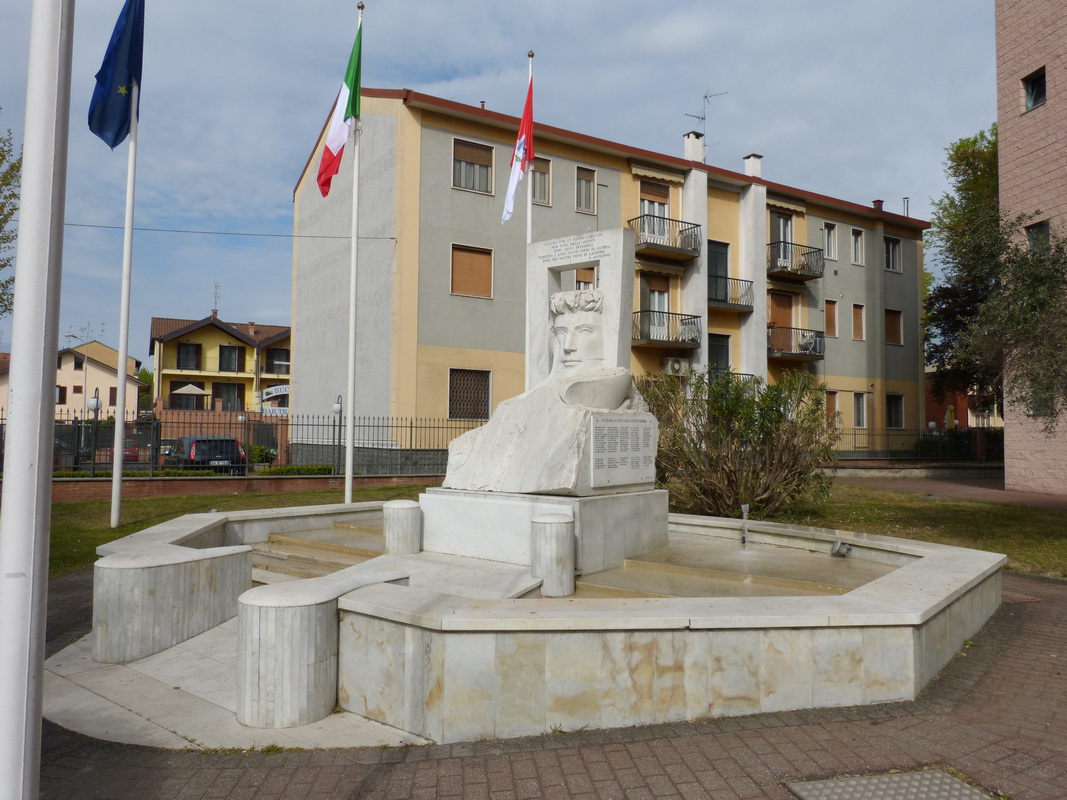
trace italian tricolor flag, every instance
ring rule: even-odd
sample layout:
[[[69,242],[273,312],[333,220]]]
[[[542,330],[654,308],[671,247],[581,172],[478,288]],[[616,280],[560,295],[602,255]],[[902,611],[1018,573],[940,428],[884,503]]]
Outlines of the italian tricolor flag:
[[[344,80],[335,102],[318,173],[318,184],[323,198],[328,195],[333,177],[337,174],[345,145],[351,133],[351,121],[360,115],[361,49],[362,19],[359,25]]]

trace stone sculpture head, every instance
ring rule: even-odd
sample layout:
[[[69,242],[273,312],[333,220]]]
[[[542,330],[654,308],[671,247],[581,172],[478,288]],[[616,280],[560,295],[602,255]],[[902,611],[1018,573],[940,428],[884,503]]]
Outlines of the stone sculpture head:
[[[552,332],[555,344],[555,362],[553,371],[567,373],[589,368],[603,366],[604,357],[603,326],[603,315],[604,299],[601,290],[581,290],[555,293],[550,300],[550,310],[553,319]]]

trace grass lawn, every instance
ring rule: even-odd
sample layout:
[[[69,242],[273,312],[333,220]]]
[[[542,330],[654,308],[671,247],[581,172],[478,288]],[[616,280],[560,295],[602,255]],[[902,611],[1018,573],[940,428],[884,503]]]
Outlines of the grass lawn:
[[[797,509],[782,520],[817,526],[933,542],[1001,553],[1008,556],[1007,568],[1015,571],[1067,578],[1067,512],[1028,506],[941,499],[913,493],[877,490],[835,483],[828,501],[820,505],[812,505]]]
[[[119,528],[110,529],[110,500],[70,503],[52,503],[51,526],[50,574],[55,575],[92,564],[96,559],[96,548],[100,545],[188,513],[200,513],[212,510],[227,511],[340,503],[344,499],[341,489],[295,494],[227,495],[164,498],[136,498],[122,501]],[[416,499],[426,486],[393,486],[378,488],[353,489],[353,502],[400,499]]]
[[[1025,506],[938,499],[911,493],[877,490],[836,484],[827,502],[798,508],[781,521],[928,541],[1007,554],[1009,570],[1067,578],[1067,512]],[[110,501],[53,504],[50,570],[54,575],[94,563],[98,545],[187,513],[252,509],[338,503],[342,498],[342,491],[324,491],[301,494],[237,495],[123,500],[120,528],[113,530],[109,527]],[[353,501],[415,499],[426,488],[421,485],[354,490]]]

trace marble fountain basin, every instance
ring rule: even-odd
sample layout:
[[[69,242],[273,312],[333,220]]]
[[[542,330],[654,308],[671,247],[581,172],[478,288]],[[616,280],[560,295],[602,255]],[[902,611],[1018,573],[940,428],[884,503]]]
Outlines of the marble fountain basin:
[[[373,558],[323,579],[292,582],[288,595],[321,611],[315,631],[301,630],[299,613],[285,623],[257,624],[256,640],[239,646],[254,654],[273,646],[288,667],[270,671],[269,701],[246,702],[243,723],[271,728],[308,723],[308,708],[340,708],[441,743],[539,734],[557,730],[618,727],[794,709],[912,700],[999,607],[1002,555],[859,533],[750,521],[744,546],[740,521],[670,514],[668,549],[629,560],[622,567],[580,577],[575,596],[541,599],[526,567],[433,552]],[[238,597],[252,585],[251,545],[279,532],[316,531],[334,537],[335,523],[369,526],[381,518],[381,503],[186,516],[101,547],[94,591],[94,659],[118,663],[157,652],[237,614]],[[268,674],[249,656],[239,659],[239,685],[262,687]],[[829,555],[837,541],[852,546],[846,559]],[[296,710],[277,714],[273,706]]]

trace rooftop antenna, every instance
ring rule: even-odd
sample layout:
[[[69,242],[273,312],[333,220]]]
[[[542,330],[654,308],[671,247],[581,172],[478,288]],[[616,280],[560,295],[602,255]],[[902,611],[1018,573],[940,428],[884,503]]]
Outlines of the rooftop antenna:
[[[712,94],[709,89],[702,97],[702,113],[698,115],[687,113],[684,114],[700,121],[702,126],[701,131],[704,144],[704,161],[706,162],[707,147],[706,128],[707,105],[710,99],[728,94],[727,90]],[[718,141],[711,143],[718,145]]]
[[[217,317],[218,307],[218,302],[220,298],[221,294],[221,283],[215,281],[214,286],[214,303],[213,312]]]

